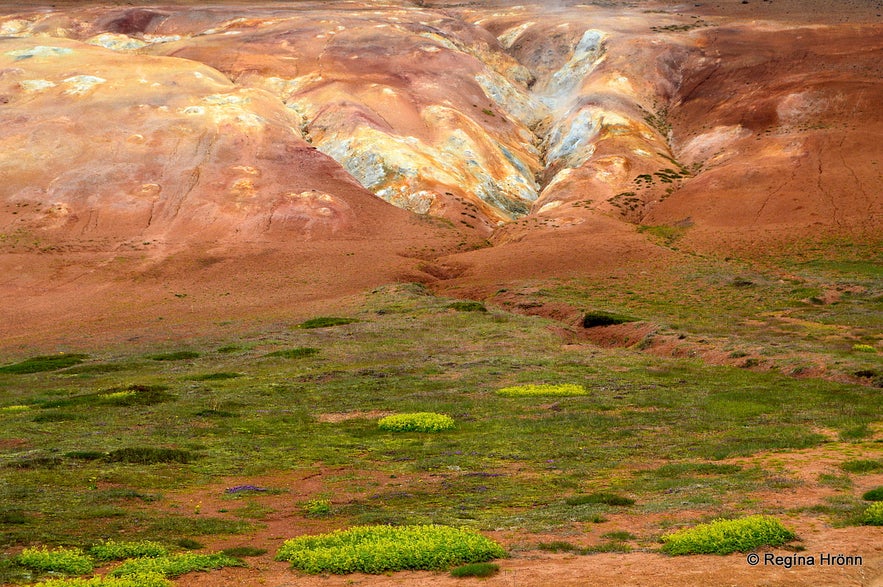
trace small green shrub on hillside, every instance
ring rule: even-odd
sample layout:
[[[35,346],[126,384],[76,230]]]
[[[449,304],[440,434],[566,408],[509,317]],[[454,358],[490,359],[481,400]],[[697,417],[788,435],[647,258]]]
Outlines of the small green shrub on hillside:
[[[151,356],[150,358],[156,361],[172,361],[189,360],[198,358],[200,354],[193,351],[175,351],[177,352],[163,353]]]
[[[41,571],[51,571],[79,575],[91,573],[93,569],[93,564],[90,558],[79,548],[58,548],[50,550],[44,546],[36,548],[25,548],[16,560],[22,566]]]
[[[96,405],[122,407],[147,406],[174,400],[175,396],[167,392],[168,387],[159,385],[145,385],[136,384],[125,387],[116,387],[93,393],[78,395],[46,401],[40,404],[40,408],[59,408],[90,404]]]
[[[154,573],[140,573],[121,577],[98,576],[89,578],[52,579],[38,583],[32,587],[173,587],[173,583],[165,578],[161,575]]]
[[[101,561],[108,561],[121,560],[129,558],[144,558],[164,556],[168,554],[168,549],[160,543],[148,540],[124,542],[119,542],[112,540],[107,541],[94,545],[89,549],[89,554],[95,559]]]
[[[874,503],[865,510],[862,517],[862,524],[868,525],[883,526],[883,501],[879,501]]]
[[[538,543],[536,547],[540,550],[556,553],[563,552],[582,554],[584,549],[581,547],[570,542],[557,540],[547,543]]]
[[[450,573],[453,577],[461,578],[466,577],[473,577],[484,578],[492,576],[498,573],[500,568],[496,563],[480,562],[478,563],[472,563],[457,567],[451,570]]]
[[[55,355],[33,357],[17,363],[0,366],[0,373],[15,374],[27,374],[58,370],[81,363],[88,355],[83,354],[63,353]]]
[[[587,329],[597,327],[615,325],[636,321],[636,319],[627,316],[603,311],[592,311],[585,314],[582,323],[583,327]]]
[[[462,312],[487,312],[487,309],[483,303],[476,301],[457,301],[459,302],[454,302],[448,305],[447,308]]]
[[[864,344],[854,344],[852,348],[855,351],[860,352],[875,353],[876,349],[872,345]]]
[[[6,406],[0,407],[0,413],[14,413],[23,412],[29,410],[31,406],[27,405],[10,405]]]
[[[616,494],[605,492],[599,492],[586,495],[579,495],[568,498],[564,501],[568,505],[574,506],[588,504],[602,504],[612,506],[629,506],[634,504],[636,500]]]
[[[178,463],[186,464],[192,460],[193,454],[188,451],[179,449],[148,447],[128,447],[110,452],[106,459],[111,462],[121,462],[137,464]]]
[[[4,509],[0,509],[0,524],[25,524],[29,522],[29,519],[25,512],[19,509]]]
[[[420,432],[437,432],[447,430],[454,427],[454,421],[450,416],[428,412],[419,412],[417,413],[396,414],[382,418],[378,421],[378,425],[381,430],[397,432],[415,431]]]
[[[71,451],[64,454],[65,457],[77,460],[86,461],[92,461],[101,459],[107,456],[107,453],[100,451]]]
[[[332,510],[332,505],[330,500],[326,499],[314,499],[306,502],[303,506],[303,510],[306,515],[313,517],[320,517],[329,515]]]
[[[267,553],[266,549],[249,546],[242,546],[238,547],[233,547],[224,549],[220,552],[228,556],[236,558],[260,556]]]
[[[303,358],[313,356],[319,353],[319,349],[311,347],[298,347],[296,348],[279,350],[271,352],[266,355],[268,357],[276,357],[293,359],[296,358]]]
[[[662,551],[671,555],[704,554],[729,554],[735,552],[745,552],[764,546],[778,546],[795,539],[795,534],[774,518],[761,515],[754,515],[738,519],[730,520],[721,519],[662,536],[663,545]]]
[[[870,490],[863,494],[862,499],[868,501],[874,501],[876,502],[883,501],[883,485]]]
[[[498,544],[474,531],[437,525],[395,526],[360,526],[316,536],[303,536],[286,541],[276,554],[276,560],[290,562],[293,568],[312,574],[324,573],[345,574],[355,572],[374,574],[403,570],[444,570],[456,565],[486,561],[507,556],[505,550]]]
[[[587,395],[587,392],[583,386],[574,384],[568,384],[544,385],[523,385],[507,387],[497,390],[497,395],[509,397],[530,396],[578,396]]]
[[[208,571],[226,567],[245,566],[241,560],[226,555],[222,553],[205,554],[189,553],[178,554],[151,558],[130,559],[111,571],[110,575],[116,577],[124,577],[138,574],[153,573],[166,577],[174,578],[193,571]]]
[[[861,459],[857,460],[852,460],[841,463],[841,469],[848,472],[861,474],[862,473],[869,473],[878,471],[883,469],[883,462],[876,460]]]
[[[210,373],[192,376],[190,379],[194,381],[216,381],[232,379],[242,377],[242,373],[228,372],[213,372],[215,373]]]
[[[298,325],[299,328],[310,329],[349,324],[357,321],[351,318],[335,317],[317,317],[305,321]]]

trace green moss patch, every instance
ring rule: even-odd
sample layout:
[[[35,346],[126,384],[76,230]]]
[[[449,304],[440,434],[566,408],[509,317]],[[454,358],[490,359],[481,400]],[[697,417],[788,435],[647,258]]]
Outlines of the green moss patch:
[[[580,396],[587,395],[587,391],[583,386],[574,384],[561,384],[553,385],[542,384],[538,385],[521,385],[502,388],[496,391],[497,395],[509,397],[532,396]]]
[[[26,548],[16,557],[16,562],[20,565],[32,569],[45,572],[56,572],[68,574],[79,575],[90,573],[93,569],[93,562],[80,548],[58,548],[50,550],[45,547]]]
[[[246,566],[241,560],[221,553],[206,554],[190,553],[172,555],[150,558],[143,558],[128,560],[110,572],[110,576],[119,577],[149,573],[154,573],[166,577],[174,578],[190,572],[199,571],[206,571],[229,567]]]
[[[38,583],[33,587],[173,587],[173,583],[165,578],[161,575],[154,573],[141,573],[120,577],[99,576],[88,578],[52,579]]]
[[[455,424],[454,421],[450,416],[428,412],[421,412],[417,413],[397,414],[381,418],[378,422],[378,427],[382,430],[396,432],[405,432],[409,431],[424,432],[439,432],[453,428]]]
[[[26,359],[17,363],[0,366],[0,373],[17,374],[27,374],[58,370],[77,365],[87,358],[86,354],[60,353],[56,355],[38,356]]]
[[[324,573],[345,574],[355,572],[374,574],[403,570],[443,570],[458,565],[485,561],[506,556],[506,552],[499,544],[471,530],[435,525],[393,526],[360,526],[316,536],[303,536],[286,541],[276,555],[276,560],[290,562],[293,568],[312,574]]]
[[[662,551],[671,555],[704,554],[729,554],[735,552],[746,552],[764,546],[778,546],[795,539],[795,534],[774,518],[761,515],[755,515],[738,519],[728,520],[718,520],[662,536]]]
[[[321,328],[333,326],[344,325],[357,322],[355,319],[342,317],[318,317],[304,321],[298,325],[299,328],[308,329]]]
[[[92,546],[89,550],[89,554],[95,559],[101,561],[109,561],[122,560],[130,558],[150,558],[168,555],[168,549],[160,543],[146,540],[138,541],[125,541],[119,542],[112,540],[108,540]]]
[[[883,526],[883,501],[878,501],[867,508],[862,515],[862,523],[866,525]]]
[[[276,357],[292,359],[309,357],[319,354],[319,349],[311,347],[296,347],[298,348],[284,349],[272,352],[265,355],[268,357]]]

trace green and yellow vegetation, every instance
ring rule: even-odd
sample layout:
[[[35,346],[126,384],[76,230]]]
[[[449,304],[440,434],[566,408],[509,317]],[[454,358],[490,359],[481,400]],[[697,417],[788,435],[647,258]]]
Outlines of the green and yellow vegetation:
[[[729,554],[735,552],[747,552],[763,546],[779,546],[792,540],[797,536],[772,516],[754,515],[738,519],[719,520],[664,535],[662,539],[663,544],[662,551],[671,555],[706,554]]]
[[[442,570],[466,563],[482,562],[507,556],[505,550],[498,544],[476,532],[466,529],[435,525],[389,526],[384,525],[352,527],[348,529],[318,536],[303,536],[286,541],[276,554],[276,560],[290,562],[293,568],[312,574],[325,573],[343,574],[357,572],[374,574],[402,570]]]

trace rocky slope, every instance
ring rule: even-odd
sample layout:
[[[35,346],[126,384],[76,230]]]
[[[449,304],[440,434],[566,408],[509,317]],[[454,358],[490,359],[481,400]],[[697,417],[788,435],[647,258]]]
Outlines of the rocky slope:
[[[299,279],[301,298],[348,292],[395,278],[478,282],[599,271],[614,264],[672,258],[673,252],[636,229],[656,225],[692,251],[762,251],[780,241],[837,236],[874,241],[883,231],[883,174],[879,147],[883,126],[883,28],[874,3],[799,11],[800,3],[779,1],[748,8],[737,2],[706,5],[640,2],[469,4],[435,2],[349,3],[297,2],[121,6],[76,2],[3,8],[0,19],[0,243],[3,248],[3,296],[15,307],[25,291],[40,313],[65,312],[72,292],[59,284],[93,279],[97,292],[112,278],[117,293],[133,275],[163,275],[163,280],[190,279],[225,258],[225,272],[203,275],[202,284],[233,274],[283,271]],[[252,308],[280,303],[243,284],[241,305]],[[265,254],[276,260],[257,267],[239,260]],[[483,239],[494,246],[465,253]]]

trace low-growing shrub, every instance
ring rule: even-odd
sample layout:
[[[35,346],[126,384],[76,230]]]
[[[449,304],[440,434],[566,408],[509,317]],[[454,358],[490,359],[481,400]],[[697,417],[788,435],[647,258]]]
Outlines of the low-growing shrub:
[[[487,309],[483,303],[476,301],[457,301],[459,302],[454,302],[448,305],[447,308],[462,312],[487,312]]]
[[[352,318],[336,317],[317,317],[305,321],[298,325],[299,328],[310,329],[349,324],[358,321]]]
[[[77,575],[91,573],[93,569],[93,562],[80,548],[66,548],[62,547],[51,550],[44,547],[26,548],[15,558],[19,565],[36,570],[47,572],[51,571]]]
[[[95,559],[102,562],[120,560],[131,558],[150,558],[168,555],[168,549],[163,545],[157,542],[145,540],[139,541],[118,542],[113,540],[109,540],[93,545],[89,550],[89,554]]]
[[[197,352],[191,351],[175,351],[177,352],[164,353],[153,355],[148,357],[156,361],[171,361],[190,360],[198,358],[201,355]]]
[[[83,354],[65,353],[60,353],[55,355],[32,357],[16,363],[0,366],[0,373],[15,374],[27,374],[57,370],[72,366],[81,363],[88,355]]]
[[[629,532],[625,531],[612,531],[601,535],[601,537],[606,539],[618,541],[622,542],[630,540],[634,540],[638,537]]]
[[[563,552],[582,553],[583,548],[577,545],[564,541],[554,541],[547,543],[538,543],[536,547],[540,550],[556,553]]]
[[[38,583],[32,587],[173,587],[173,583],[165,578],[161,575],[154,573],[138,573],[121,577],[99,576],[88,578],[52,579]]]
[[[303,358],[313,356],[319,353],[319,349],[311,347],[296,347],[298,348],[285,349],[271,352],[266,355],[268,357],[276,357],[292,359],[299,358]]]
[[[583,327],[587,329],[597,327],[615,325],[636,321],[636,319],[626,316],[609,312],[601,311],[591,311],[584,315],[582,323]]]
[[[754,515],[738,519],[728,520],[722,519],[662,536],[662,551],[671,555],[704,554],[729,554],[735,552],[745,552],[764,546],[778,546],[795,539],[795,534],[774,518],[761,515]]]
[[[293,568],[312,574],[323,573],[345,574],[355,572],[374,574],[403,570],[442,570],[467,563],[482,562],[506,556],[506,552],[499,544],[471,530],[436,525],[396,526],[359,526],[322,535],[298,537],[285,542],[276,555],[276,560],[290,562]]]
[[[0,524],[26,524],[29,520],[27,515],[22,510],[16,509],[0,509]]]
[[[221,553],[234,558],[251,557],[260,556],[267,553],[266,549],[249,546],[242,546],[238,547],[233,547],[221,550]]]
[[[852,473],[866,473],[875,472],[883,469],[883,462],[876,460],[860,459],[858,460],[852,460],[841,463],[840,467],[845,471]]]
[[[17,469],[25,469],[29,470],[40,469],[51,469],[60,465],[64,462],[60,457],[54,456],[43,456],[41,455],[28,457],[18,460],[12,461],[6,464],[6,467]]]
[[[248,484],[246,485],[241,485],[232,487],[225,489],[225,493],[233,495],[240,494],[247,495],[263,493],[270,491],[266,488]]]
[[[500,568],[496,563],[481,562],[479,563],[471,563],[451,569],[450,574],[454,577],[460,578],[467,577],[473,577],[484,578],[492,576],[498,573]]]
[[[852,348],[855,351],[860,352],[875,353],[876,349],[872,345],[864,344],[854,344]]]
[[[862,524],[868,525],[883,526],[883,501],[879,501],[874,503],[865,510],[862,516]]]
[[[210,373],[192,376],[190,379],[194,381],[216,381],[232,379],[241,377],[242,373],[228,372],[216,372],[214,373]]]
[[[65,412],[49,411],[35,414],[31,419],[32,422],[39,423],[44,423],[65,422],[85,419],[82,415]]]
[[[531,396],[580,396],[585,395],[588,393],[583,386],[574,384],[559,384],[555,385],[547,384],[541,384],[539,385],[521,385],[502,388],[496,391],[497,395],[508,397]]]
[[[193,414],[198,417],[206,417],[227,418],[234,417],[237,415],[236,413],[224,410],[219,410],[211,408],[207,408],[196,412]]]
[[[109,462],[120,462],[138,464],[175,463],[180,463],[184,464],[188,463],[192,460],[193,456],[191,452],[180,449],[148,447],[130,447],[111,451],[106,457]]]
[[[17,413],[27,411],[32,407],[28,405],[9,405],[7,406],[0,407],[0,413]]]
[[[868,501],[874,501],[876,502],[883,501],[883,487],[877,487],[870,490],[863,494],[862,499]]]
[[[46,401],[40,404],[40,408],[58,408],[89,404],[95,405],[123,407],[140,406],[148,406],[176,399],[174,395],[167,393],[167,387],[159,385],[145,385],[135,384],[130,386],[112,388],[93,393]]]
[[[201,536],[223,534],[242,534],[253,530],[254,526],[246,521],[201,515],[191,517],[174,515],[157,519],[148,527],[148,531],[168,535]],[[182,545],[179,540],[178,544]]]
[[[419,412],[417,413],[396,414],[384,417],[378,421],[378,425],[381,430],[397,432],[415,431],[420,432],[437,432],[447,430],[454,427],[454,420],[450,416],[428,412]]]
[[[862,424],[841,431],[839,435],[840,439],[844,441],[855,441],[865,439],[873,435],[873,432],[867,424]]]
[[[588,504],[600,504],[612,506],[630,506],[634,504],[635,500],[621,495],[605,492],[601,492],[584,495],[574,496],[566,499],[565,504],[573,506]]]
[[[149,558],[130,559],[111,571],[110,575],[116,577],[124,577],[138,574],[153,573],[170,578],[174,578],[193,571],[208,571],[226,567],[245,566],[241,560],[221,553],[206,554],[188,553]]]
[[[103,363],[80,365],[65,369],[65,375],[96,375],[100,374],[124,371],[133,369],[137,367],[137,363],[130,362],[126,363]]]
[[[65,457],[77,460],[88,461],[98,460],[107,456],[107,453],[100,451],[71,451],[64,454]]]
[[[306,502],[303,506],[303,510],[308,516],[315,517],[320,517],[329,515],[331,513],[332,507],[331,501],[326,499],[314,499]]]

